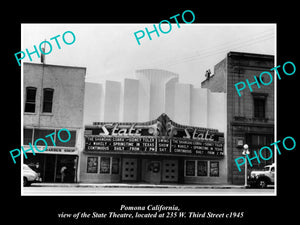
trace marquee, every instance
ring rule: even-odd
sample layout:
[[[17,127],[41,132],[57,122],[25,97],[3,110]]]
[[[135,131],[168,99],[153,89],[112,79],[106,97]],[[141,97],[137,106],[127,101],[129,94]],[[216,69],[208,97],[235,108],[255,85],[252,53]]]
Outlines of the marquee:
[[[162,114],[158,119],[152,121],[141,123],[120,123],[94,122],[93,125],[89,125],[85,126],[85,152],[92,152],[114,153],[127,154],[155,154],[159,155],[163,154],[172,155],[182,155],[197,156],[201,155],[216,156],[224,156],[224,133],[218,132],[218,130],[198,127],[180,125],[171,120],[166,114]]]

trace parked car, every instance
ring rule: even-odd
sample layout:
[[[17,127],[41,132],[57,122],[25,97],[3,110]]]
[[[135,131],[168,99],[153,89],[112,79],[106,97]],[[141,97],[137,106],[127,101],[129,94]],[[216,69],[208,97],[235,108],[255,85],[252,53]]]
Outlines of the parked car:
[[[39,175],[27,165],[25,164],[23,164],[23,186],[30,186],[31,184],[32,183],[40,181]]]
[[[264,167],[264,170],[260,171],[251,171],[250,177],[248,178],[248,182],[251,188],[252,187],[256,187],[265,188],[270,184],[274,184],[275,170],[275,163],[271,164],[273,165],[268,165]]]

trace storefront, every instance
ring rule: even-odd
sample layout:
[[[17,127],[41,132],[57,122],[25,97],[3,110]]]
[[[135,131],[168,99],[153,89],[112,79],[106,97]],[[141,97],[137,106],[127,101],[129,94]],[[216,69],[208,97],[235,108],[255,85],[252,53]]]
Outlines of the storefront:
[[[49,134],[55,132],[55,135],[53,135],[54,145],[50,138],[45,138],[48,146],[44,152],[45,147],[42,141],[39,141],[36,147],[42,152],[35,151],[34,155],[32,151],[28,151],[26,155],[28,158],[24,157],[24,164],[26,164],[35,171],[39,174],[42,182],[63,182],[70,183],[77,182],[78,154],[78,149],[76,146],[76,130],[70,130],[71,136],[70,141],[66,142],[62,142],[57,138],[57,133],[59,129],[35,128],[24,128],[24,149],[29,149],[30,147],[27,143],[34,143],[33,140],[37,140],[39,138],[44,137]],[[63,132],[61,132],[61,138],[66,139]]]
[[[41,182],[64,182],[71,183],[76,182],[76,172],[78,156],[74,155],[52,154],[38,154],[36,155],[28,154],[28,158],[23,160],[25,164],[26,164],[35,171],[40,174]]]
[[[85,126],[85,148],[80,157],[80,182],[91,182],[96,183],[115,182],[156,183],[225,183],[227,178],[224,145],[224,134],[215,129],[211,129],[180,125],[174,122],[166,115],[162,114],[158,119],[144,123],[95,123],[89,126]]]

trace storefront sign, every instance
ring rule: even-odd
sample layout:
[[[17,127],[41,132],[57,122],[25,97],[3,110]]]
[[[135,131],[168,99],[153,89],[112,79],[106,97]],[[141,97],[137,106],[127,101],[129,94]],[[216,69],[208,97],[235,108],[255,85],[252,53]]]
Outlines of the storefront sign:
[[[130,124],[118,123],[110,124],[112,123],[94,123],[94,127],[93,125],[90,130],[91,134],[95,135],[108,136],[148,136],[157,135],[153,132],[156,130],[154,126],[145,126],[134,123]],[[88,130],[86,126],[86,131]]]
[[[49,147],[42,153],[55,154],[78,154],[78,152],[76,148],[70,148],[54,147]],[[39,146],[37,146],[37,149],[41,150],[45,147]]]
[[[224,156],[224,134],[212,129],[184,126],[175,123],[167,117],[167,115],[163,114],[156,120],[145,123],[94,123],[93,126],[86,126],[85,131],[85,151],[129,153],[135,153],[170,154],[174,155],[174,154],[195,156],[199,155],[220,156]]]

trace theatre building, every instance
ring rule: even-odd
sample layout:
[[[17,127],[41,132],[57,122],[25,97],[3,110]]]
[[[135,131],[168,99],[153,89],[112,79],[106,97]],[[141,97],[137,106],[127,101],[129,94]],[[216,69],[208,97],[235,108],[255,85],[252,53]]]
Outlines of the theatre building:
[[[33,147],[35,154],[31,151],[27,151],[24,157],[24,163],[29,165],[32,169],[39,173],[43,182],[78,182],[78,159],[80,150],[83,148],[83,118],[84,84],[86,68],[32,63],[23,63],[22,69],[23,71],[23,131],[23,146],[25,150],[30,148],[29,142],[33,146],[36,140],[41,138],[47,141],[47,149],[44,151],[46,144],[42,141],[36,142],[36,146],[40,152]],[[69,139],[68,133],[64,131],[59,131],[62,129],[68,129],[71,135],[70,140],[66,142],[60,141]],[[61,169],[65,167],[64,176],[62,179]],[[49,137],[45,137],[51,133],[53,140]]]
[[[152,69],[136,71],[137,79],[125,79],[121,82],[108,81],[104,84],[98,84],[86,83],[84,114],[84,148],[80,155],[80,182],[87,183],[105,183],[109,182],[116,183],[152,183],[156,184],[165,183],[208,184],[227,184],[227,163],[226,128],[226,93],[214,93],[207,89],[198,87],[188,84],[179,83],[177,74],[168,71]]]

